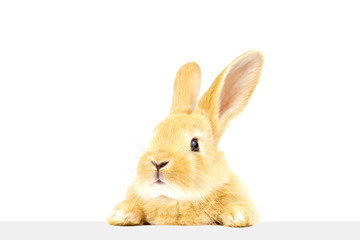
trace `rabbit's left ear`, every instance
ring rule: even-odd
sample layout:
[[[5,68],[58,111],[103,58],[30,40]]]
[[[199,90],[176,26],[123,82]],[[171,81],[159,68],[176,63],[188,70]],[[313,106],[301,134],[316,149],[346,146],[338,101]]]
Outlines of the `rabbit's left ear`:
[[[200,100],[196,111],[204,115],[209,119],[213,129],[215,138],[218,142],[229,121],[239,114],[246,106],[257,84],[263,65],[263,55],[258,51],[249,51],[240,56],[231,63],[220,73],[206,93],[202,97]]]
[[[189,114],[193,112],[197,102],[199,94],[201,81],[201,72],[199,66],[194,62],[190,62],[183,65],[178,71],[175,78],[173,93],[173,97],[170,112],[170,114],[185,113]]]

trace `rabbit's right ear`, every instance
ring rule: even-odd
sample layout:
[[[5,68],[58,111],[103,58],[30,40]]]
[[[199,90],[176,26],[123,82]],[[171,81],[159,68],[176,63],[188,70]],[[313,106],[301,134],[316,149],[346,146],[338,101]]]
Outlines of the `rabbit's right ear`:
[[[260,51],[249,51],[237,58],[224,69],[218,76],[208,90],[202,97],[199,102],[196,112],[206,116],[210,121],[216,141],[218,142],[226,127],[229,122],[242,111],[248,102],[252,93],[256,86],[263,66],[263,57]]]
[[[189,114],[193,112],[197,103],[200,89],[201,79],[201,72],[199,66],[194,62],[190,62],[183,65],[178,71],[175,78],[173,93],[173,97],[170,112],[170,114],[185,113]]]

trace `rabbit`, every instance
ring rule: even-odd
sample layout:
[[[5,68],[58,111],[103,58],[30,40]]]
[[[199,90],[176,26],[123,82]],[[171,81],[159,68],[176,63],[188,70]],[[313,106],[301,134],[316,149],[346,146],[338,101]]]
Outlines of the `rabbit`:
[[[224,157],[224,153],[218,149],[217,145],[229,122],[242,111],[247,104],[257,84],[263,65],[263,56],[261,52],[254,50],[243,54],[230,63],[219,75],[197,103],[200,88],[201,74],[199,66],[194,62],[185,63],[178,71],[175,78],[172,101],[169,115],[155,127],[152,138],[144,154],[140,157],[136,172],[136,177],[128,188],[125,200],[116,205],[112,213],[106,220],[111,225],[141,225],[145,224],[158,225],[222,225],[230,227],[242,227],[251,226],[260,221],[258,212],[250,197],[247,189],[229,168]]]

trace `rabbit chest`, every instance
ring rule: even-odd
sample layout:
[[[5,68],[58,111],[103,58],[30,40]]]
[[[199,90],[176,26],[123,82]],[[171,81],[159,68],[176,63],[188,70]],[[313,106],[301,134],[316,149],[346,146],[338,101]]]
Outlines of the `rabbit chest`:
[[[222,208],[220,202],[213,200],[208,199],[205,201],[182,201],[172,200],[167,198],[161,197],[142,202],[143,211],[145,216],[145,221],[150,224],[161,225],[200,225],[219,224],[216,220],[219,215]]]

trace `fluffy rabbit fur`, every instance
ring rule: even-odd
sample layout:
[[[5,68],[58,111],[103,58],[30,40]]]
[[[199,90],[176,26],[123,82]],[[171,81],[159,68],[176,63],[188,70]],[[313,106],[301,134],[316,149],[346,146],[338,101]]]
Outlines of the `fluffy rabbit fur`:
[[[110,225],[139,225],[146,224],[169,225],[199,225],[218,224],[234,227],[250,226],[259,221],[259,216],[246,188],[229,168],[222,152],[218,149],[217,145],[228,123],[243,110],[257,84],[263,64],[263,55],[258,51],[249,51],[237,58],[222,71],[196,105],[199,93],[201,75],[199,66],[194,62],[187,63],[178,70],[175,80],[172,103],[170,113],[154,130],[153,136],[145,152],[139,160],[135,179],[128,188],[125,200],[116,205],[111,215],[106,219]],[[198,152],[191,148],[191,144],[194,139],[198,142]]]

